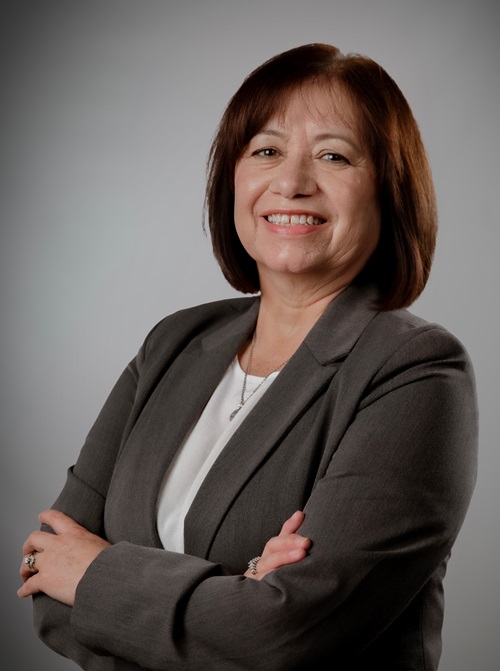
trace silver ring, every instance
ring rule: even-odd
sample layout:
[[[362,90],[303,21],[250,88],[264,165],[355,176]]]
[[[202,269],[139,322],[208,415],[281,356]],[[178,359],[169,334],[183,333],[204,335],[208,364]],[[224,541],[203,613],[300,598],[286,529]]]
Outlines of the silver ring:
[[[257,575],[257,565],[261,558],[261,556],[259,556],[252,558],[248,563],[248,568],[253,575]]]
[[[34,551],[24,557],[24,563],[28,568],[31,572],[37,572],[37,570],[35,566],[36,558],[36,551]]]

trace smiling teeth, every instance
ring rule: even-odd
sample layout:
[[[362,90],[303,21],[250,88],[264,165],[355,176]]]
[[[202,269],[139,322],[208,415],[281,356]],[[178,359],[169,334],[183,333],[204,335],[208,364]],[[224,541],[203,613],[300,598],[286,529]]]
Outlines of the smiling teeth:
[[[319,225],[325,222],[324,220],[316,217],[303,215],[273,214],[266,217],[266,218],[270,223],[282,225]]]

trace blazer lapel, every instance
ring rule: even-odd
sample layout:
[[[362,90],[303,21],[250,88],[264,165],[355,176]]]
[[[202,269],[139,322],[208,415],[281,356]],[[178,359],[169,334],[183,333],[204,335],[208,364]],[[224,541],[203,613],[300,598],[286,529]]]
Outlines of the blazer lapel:
[[[120,514],[124,519],[123,537],[131,527],[135,534],[133,541],[140,544],[162,547],[156,525],[157,498],[164,474],[191,427],[197,419],[232,360],[255,324],[259,301],[257,300],[242,314],[235,313],[235,318],[228,324],[209,336],[193,341],[172,363],[162,377],[137,421],[122,451],[111,486],[113,490],[112,499],[121,510]],[[120,516],[113,513],[116,527]],[[144,444],[145,435],[148,441]]]
[[[226,513],[241,490],[269,453],[294,422],[298,420],[322,389],[328,385],[344,359],[377,312],[373,302],[377,291],[352,285],[333,301],[277,378],[242,423],[218,457],[201,486],[185,519],[185,552],[203,557],[208,555],[212,541]],[[209,350],[224,349],[228,346],[212,336],[205,343],[207,358]]]

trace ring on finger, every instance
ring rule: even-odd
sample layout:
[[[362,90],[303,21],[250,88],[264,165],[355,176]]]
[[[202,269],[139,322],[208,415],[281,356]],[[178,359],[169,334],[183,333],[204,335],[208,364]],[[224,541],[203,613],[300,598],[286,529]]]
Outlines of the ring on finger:
[[[253,575],[257,575],[257,565],[261,558],[261,556],[259,556],[252,558],[248,563],[248,568]]]
[[[24,557],[24,563],[27,567],[32,573],[36,573],[37,571],[36,566],[35,568],[36,556],[36,551],[34,551]]]

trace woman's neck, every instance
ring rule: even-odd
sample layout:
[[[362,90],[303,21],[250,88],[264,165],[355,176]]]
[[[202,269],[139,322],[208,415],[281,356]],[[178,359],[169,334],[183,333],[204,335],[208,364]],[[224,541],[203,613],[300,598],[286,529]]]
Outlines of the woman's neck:
[[[316,287],[311,291],[290,291],[291,286],[271,289],[263,285],[259,313],[256,325],[256,337],[252,359],[251,374],[265,376],[278,367],[293,355],[311,329],[331,302],[344,290],[345,286],[334,287]],[[249,341],[240,352],[240,363],[244,369],[248,363],[249,347]]]

